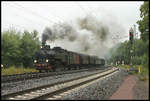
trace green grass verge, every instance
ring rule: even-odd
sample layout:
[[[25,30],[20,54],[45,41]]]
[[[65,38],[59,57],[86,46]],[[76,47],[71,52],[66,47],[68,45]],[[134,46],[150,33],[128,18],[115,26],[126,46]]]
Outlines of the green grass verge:
[[[134,65],[133,68],[139,70],[139,66],[141,69],[141,73],[137,72],[130,72],[130,74],[136,75],[139,79],[140,80],[148,82],[149,80],[149,72],[148,68],[144,67],[141,65]],[[119,65],[120,68],[128,69],[132,66],[129,65]]]
[[[11,66],[13,67],[3,68],[1,70],[1,75],[7,75],[20,74],[33,72],[37,72],[39,71],[33,68],[29,68],[17,67]]]
[[[125,69],[129,69],[131,67],[128,65],[120,65],[118,66]]]

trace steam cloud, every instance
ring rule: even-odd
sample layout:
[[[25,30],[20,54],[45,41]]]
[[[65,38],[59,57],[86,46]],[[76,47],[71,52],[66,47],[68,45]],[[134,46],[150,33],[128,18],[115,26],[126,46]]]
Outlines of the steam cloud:
[[[124,30],[120,24],[115,21],[108,22],[105,20],[99,20],[92,16],[93,15],[89,16],[89,14],[87,17],[81,18],[76,19],[74,22],[70,23],[65,22],[58,25],[54,25],[50,28],[47,27],[44,31],[42,37],[42,41],[46,41],[47,39],[50,43],[51,42],[59,43],[59,47],[60,46],[68,50],[70,50],[76,52],[92,55],[95,55],[100,57],[104,57],[105,53],[106,54],[110,47],[112,47],[114,43],[113,44],[112,36],[116,34],[116,32],[124,33]]]

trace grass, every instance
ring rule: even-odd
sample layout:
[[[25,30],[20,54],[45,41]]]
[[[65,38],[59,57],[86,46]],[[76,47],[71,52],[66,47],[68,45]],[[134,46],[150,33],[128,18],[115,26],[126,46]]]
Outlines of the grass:
[[[129,69],[131,67],[128,65],[120,65],[118,66],[125,69]]]
[[[132,73],[134,72],[130,73],[131,74],[136,75],[139,79],[139,80],[148,82],[149,80],[149,72],[148,68],[144,67],[141,65],[134,65],[133,68],[139,70],[139,66],[141,69],[141,73],[137,72]],[[132,66],[128,65],[120,65],[118,66],[125,69],[128,69]]]
[[[140,75],[139,73],[138,76],[140,80],[148,82],[149,80],[149,72],[148,68],[142,68]]]
[[[3,68],[1,70],[1,75],[7,75],[20,74],[33,72],[37,72],[39,71],[33,68],[29,68],[17,67],[11,66],[13,67]]]

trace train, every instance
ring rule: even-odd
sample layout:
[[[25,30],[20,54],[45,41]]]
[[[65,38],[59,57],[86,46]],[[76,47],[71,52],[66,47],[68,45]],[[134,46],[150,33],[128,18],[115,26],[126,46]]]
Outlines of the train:
[[[91,68],[95,66],[95,67],[98,66],[104,66],[105,64],[105,60],[101,58],[99,58],[96,56],[92,56],[84,54],[78,53],[63,49],[64,48],[58,47],[50,48],[50,45],[47,45],[43,42],[41,47],[40,50],[35,53],[33,57],[33,62],[34,62],[33,64],[36,69],[40,72],[48,72],[55,71],[53,72],[60,71],[64,71],[76,69],[87,68]]]

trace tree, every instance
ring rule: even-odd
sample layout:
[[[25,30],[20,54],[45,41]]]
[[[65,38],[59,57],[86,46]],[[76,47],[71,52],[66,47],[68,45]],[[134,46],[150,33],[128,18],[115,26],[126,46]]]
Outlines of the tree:
[[[14,65],[20,65],[19,58],[21,55],[19,50],[20,42],[20,33],[15,31],[16,30],[7,30],[9,31],[4,31],[2,35],[2,45],[1,43],[2,52],[1,50],[2,56],[2,64],[6,64],[7,66]]]
[[[149,2],[145,1],[143,5],[141,5],[140,10],[140,14],[141,20],[138,20],[137,23],[139,26],[139,30],[141,33],[141,39],[146,42],[148,39],[149,41]]]
[[[143,50],[144,52],[144,56],[143,54],[142,61],[143,67],[147,67],[148,69],[148,66],[149,62],[148,64],[149,56],[148,58],[149,52],[149,3],[150,2],[146,1],[141,5],[140,10],[140,14],[141,20],[137,21],[137,22],[139,25],[139,30],[141,33],[141,38],[144,42],[144,46],[146,46],[146,48],[147,49]]]
[[[22,56],[21,55],[22,62],[25,67],[30,66],[32,66],[33,61],[32,58],[35,52],[40,49],[40,43],[37,37],[37,33],[38,35],[37,31],[33,31],[32,33],[27,32],[29,31],[24,31],[23,36],[21,40],[20,48]]]
[[[117,61],[124,61],[124,63],[129,65],[131,61],[130,58],[131,60],[131,52],[130,54],[131,46],[132,46],[129,41],[124,41],[126,42],[121,43],[119,47],[115,48],[115,47],[112,48],[110,53],[112,54],[110,59],[109,62],[113,62],[115,63]],[[147,47],[145,45],[144,41],[143,41],[140,39],[135,39],[134,42],[134,50],[135,50],[133,54],[132,53],[133,59],[133,64],[138,64],[136,65],[142,64],[143,59],[143,55],[145,54]],[[147,61],[146,59],[145,61]]]
[[[40,49],[40,42],[37,36],[38,34],[38,33],[35,29],[33,32],[29,33],[28,31],[24,31],[24,33],[18,32],[15,30],[12,29],[7,31],[2,32],[2,42],[1,40],[2,44],[1,43],[2,52],[1,50],[2,56],[2,65],[3,63],[5,67],[8,67],[13,65],[16,66],[21,66],[23,65],[25,67],[31,67],[33,62],[32,58],[34,53],[38,50]]]

